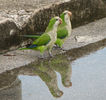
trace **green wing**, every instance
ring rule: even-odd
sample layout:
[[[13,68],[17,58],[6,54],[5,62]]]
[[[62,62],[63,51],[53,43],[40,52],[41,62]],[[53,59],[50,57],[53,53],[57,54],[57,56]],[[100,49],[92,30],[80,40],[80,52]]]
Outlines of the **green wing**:
[[[49,43],[50,41],[51,40],[49,35],[45,33],[38,38],[38,39],[33,42],[34,45],[39,46],[45,45]]]
[[[34,41],[32,45],[31,45],[27,48],[20,48],[20,50],[25,50],[29,49],[36,50],[40,50],[41,54],[42,53],[47,49],[46,44],[48,44],[50,41],[51,40],[49,35],[45,33],[46,34],[41,35],[38,39]]]
[[[58,27],[57,34],[57,38],[63,39],[67,37],[68,35],[68,29],[67,31],[66,27],[62,26],[64,27]]]

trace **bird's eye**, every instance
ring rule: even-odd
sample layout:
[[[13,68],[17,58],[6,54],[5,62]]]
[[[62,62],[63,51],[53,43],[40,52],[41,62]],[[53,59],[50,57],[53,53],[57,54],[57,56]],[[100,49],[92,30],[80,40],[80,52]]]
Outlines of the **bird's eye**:
[[[58,21],[58,19],[55,20]]]
[[[64,14],[66,15],[68,13],[65,12]]]

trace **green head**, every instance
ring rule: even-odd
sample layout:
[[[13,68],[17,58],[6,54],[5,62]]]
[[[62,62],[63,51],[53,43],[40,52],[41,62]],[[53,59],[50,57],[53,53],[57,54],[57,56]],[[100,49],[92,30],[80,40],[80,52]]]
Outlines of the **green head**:
[[[60,16],[61,20],[62,18],[63,23],[62,24],[66,25],[69,20],[70,22],[70,16],[71,18],[72,14],[71,12],[66,10],[66,11],[63,12]]]
[[[62,23],[62,19],[58,17],[55,17],[51,19],[49,23],[48,27],[47,27],[45,32],[49,32],[50,31],[54,29],[52,28],[57,28],[58,26],[58,25]]]

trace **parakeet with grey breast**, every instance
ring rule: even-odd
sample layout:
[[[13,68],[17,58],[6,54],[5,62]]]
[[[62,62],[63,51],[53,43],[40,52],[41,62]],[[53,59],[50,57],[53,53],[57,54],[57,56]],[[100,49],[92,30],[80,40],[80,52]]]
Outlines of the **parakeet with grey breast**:
[[[32,45],[28,46],[30,47],[24,48],[20,48],[20,50],[25,50],[29,49],[36,50],[41,51],[39,52],[44,53],[45,50],[48,50],[50,56],[52,56],[51,52],[55,42],[57,39],[57,31],[58,25],[62,23],[62,22],[61,18],[57,17],[55,17],[51,19],[48,26],[45,31],[39,38],[34,41],[33,41]]]
[[[57,46],[62,47],[62,44],[63,46],[65,39],[66,41],[68,37],[70,37],[72,31],[72,27],[70,19],[72,17],[72,13],[69,11],[67,10],[63,12],[60,16],[60,17],[62,20],[62,24],[60,25],[59,26],[57,30],[57,39],[55,43]],[[35,35],[25,35],[25,37],[29,37],[32,38],[30,37],[35,38],[39,38],[39,36]]]
[[[62,20],[62,24],[60,25],[59,26],[57,30],[57,39],[55,44],[59,46],[59,47],[63,47],[61,46],[63,45],[65,40],[69,37],[70,37],[72,30],[72,28],[70,18],[72,15],[72,13],[71,12],[66,10],[66,11],[63,12],[60,16],[60,17]]]

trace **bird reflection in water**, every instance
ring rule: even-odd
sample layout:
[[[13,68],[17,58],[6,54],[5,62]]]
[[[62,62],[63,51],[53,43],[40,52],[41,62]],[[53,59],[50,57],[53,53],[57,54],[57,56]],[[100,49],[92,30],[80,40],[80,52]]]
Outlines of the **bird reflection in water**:
[[[71,87],[72,85],[71,79],[72,73],[72,68],[70,62],[67,57],[64,56],[64,57],[60,55],[60,56],[48,59],[41,61],[37,62],[39,63],[35,65],[35,64],[30,65],[33,66],[33,72],[39,76],[45,83],[49,89],[51,93],[54,97],[60,97],[64,94],[63,93],[58,87],[57,83],[57,79],[56,72],[59,72],[61,76],[62,82],[62,84],[66,87]]]
[[[59,55],[52,58],[50,58],[43,60],[38,60],[37,64],[36,62],[28,65],[29,66],[22,67],[18,69],[13,69],[15,70],[8,71],[0,75],[0,97],[3,98],[4,98],[4,94],[5,95],[9,94],[7,95],[11,96],[12,95],[11,100],[15,100],[14,99],[15,96],[16,100],[20,100],[22,99],[21,96],[22,95],[21,92],[21,83],[19,79],[16,77],[19,75],[23,75],[36,76],[36,75],[38,76],[44,81],[52,95],[55,97],[61,97],[63,95],[63,91],[60,90],[57,83],[57,77],[56,72],[59,72],[61,76],[62,84],[66,87],[71,87],[72,85],[71,78],[72,70],[70,62],[67,57],[68,56],[63,55]],[[16,92],[18,96],[17,99],[15,95],[14,94],[13,96],[11,92],[9,92],[12,87],[14,90],[15,91],[19,91],[17,92]],[[17,79],[18,80],[19,84],[20,82],[19,87],[16,88],[17,84]],[[7,96],[5,96],[6,98],[10,98]],[[16,84],[12,84],[15,82]],[[5,89],[5,94],[4,92]]]

